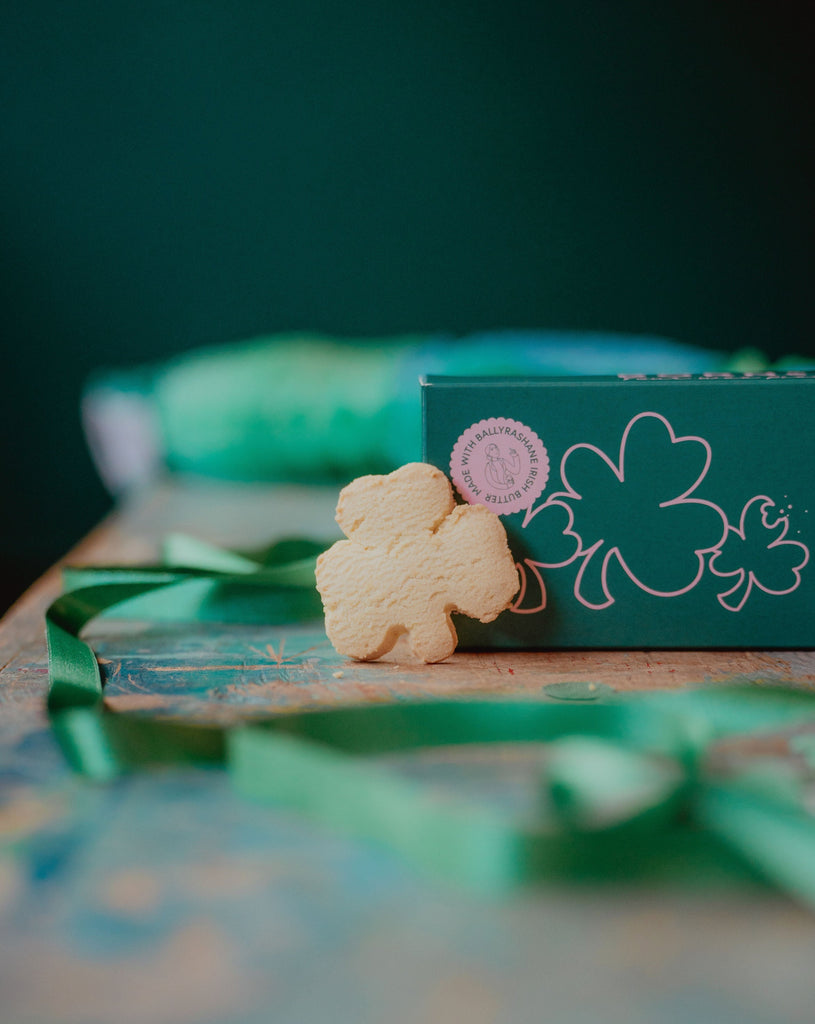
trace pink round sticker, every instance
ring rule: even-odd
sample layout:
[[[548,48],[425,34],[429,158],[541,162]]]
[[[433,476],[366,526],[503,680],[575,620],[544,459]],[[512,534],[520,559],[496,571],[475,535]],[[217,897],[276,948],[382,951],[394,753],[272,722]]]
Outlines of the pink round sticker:
[[[482,504],[500,515],[506,515],[528,508],[544,489],[549,475],[549,458],[545,447],[535,432],[525,425],[515,420],[499,417],[482,420],[472,425],[461,434],[453,448],[450,461],[451,478],[463,499],[471,504]]]

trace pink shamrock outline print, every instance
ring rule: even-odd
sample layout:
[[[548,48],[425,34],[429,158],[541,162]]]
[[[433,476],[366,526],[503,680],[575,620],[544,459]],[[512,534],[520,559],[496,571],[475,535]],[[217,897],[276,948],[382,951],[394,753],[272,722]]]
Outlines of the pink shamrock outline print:
[[[526,529],[539,514],[558,508],[567,510],[567,523],[560,532],[563,538],[573,538],[575,551],[567,558],[556,561],[525,560],[526,567],[543,583],[538,569],[560,568],[582,558],[574,585],[575,598],[586,607],[599,610],[610,606],[616,600],[610,589],[608,577],[612,559],[616,561],[636,586],[647,593],[660,597],[675,597],[687,593],[697,585],[705,572],[708,556],[722,547],[728,532],[727,518],[720,506],[709,500],[692,496],[707,474],[711,461],[711,447],[705,439],[696,435],[677,435],[669,421],[657,412],[642,412],[633,417],[624,428],[616,464],[600,447],[586,443],[575,444],[566,451],[561,460],[561,477],[565,490],[553,494],[541,505],[528,511],[522,524]],[[665,523],[651,519],[649,525],[662,527],[653,532],[658,544],[670,541],[673,529],[671,524],[679,513],[685,520],[690,509],[697,513],[706,510],[693,525],[700,533],[700,543],[689,552],[690,567],[675,586],[655,586],[644,580],[631,564],[633,551],[625,558],[619,544],[611,542],[606,535],[607,529],[614,531],[614,523],[602,518],[606,508],[590,493],[593,487],[602,496],[620,500],[633,477],[635,487],[647,487],[653,479],[653,488],[666,487],[671,496],[651,504],[645,515],[664,509]],[[684,455],[698,464],[689,485],[674,485],[670,479],[674,471],[667,453],[675,446],[684,446]],[[659,429],[650,442],[667,442],[666,458],[658,465],[651,459],[633,457],[633,469],[629,464],[629,446],[635,453],[648,430]],[[517,608],[526,592],[526,575],[521,565],[523,590],[513,611],[532,612],[546,606],[545,587],[539,608]],[[591,570],[595,571],[600,558],[599,581],[602,597],[588,593]],[[582,517],[589,520],[589,541],[574,523]],[[591,514],[601,514],[595,523],[591,523]],[[650,536],[646,529],[643,533],[644,542]],[[681,465],[678,472],[688,472]],[[585,499],[588,507],[580,506]]]
[[[510,611],[519,614],[533,614],[541,611],[547,606],[547,594],[544,580],[538,569],[543,568],[559,568],[567,566],[577,558],[580,552],[580,537],[573,531],[574,514],[569,505],[558,499],[558,494],[553,494],[544,504],[533,510],[528,509],[523,524],[524,528],[531,519],[545,508],[551,513],[556,511],[565,513],[566,523],[562,529],[558,529],[556,524],[554,531],[556,537],[568,538],[573,544],[568,544],[566,557],[546,563],[527,558],[516,564],[522,585]],[[523,603],[536,588],[540,592],[540,598],[536,604],[523,607]]]
[[[786,539],[789,528],[789,518],[778,509],[774,500],[765,495],[756,495],[746,503],[741,513],[739,526],[728,526],[728,535],[720,549],[712,554],[709,565],[712,572],[721,578],[736,577],[736,582],[732,587],[718,595],[718,601],[727,611],[740,612],[755,586],[769,595],[783,595],[795,591],[801,582],[801,572],[810,559],[809,547],[799,541]],[[790,573],[793,580],[792,585],[769,586],[766,577],[762,582],[754,567],[748,568],[741,564],[731,570],[716,564],[733,555],[735,563],[743,563],[745,557],[757,553],[766,557],[768,551],[774,552],[772,570],[787,578]],[[761,530],[770,532],[773,536],[769,542],[759,534]],[[770,522],[771,509],[778,510],[777,516]],[[758,552],[749,550],[757,544]],[[762,575],[769,570],[765,564]]]

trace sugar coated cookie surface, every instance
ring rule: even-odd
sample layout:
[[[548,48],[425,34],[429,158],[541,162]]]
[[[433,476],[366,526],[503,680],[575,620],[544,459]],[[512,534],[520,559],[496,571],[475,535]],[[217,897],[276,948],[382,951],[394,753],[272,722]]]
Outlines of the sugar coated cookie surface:
[[[335,518],[346,536],[319,557],[316,570],[317,586],[324,605],[327,635],[338,652],[359,660],[374,660],[391,650],[400,636],[407,633],[415,655],[425,662],[444,661],[454,650],[458,639],[450,614],[455,611],[487,623],[508,607],[519,587],[519,576],[499,517],[482,505],[456,505],[449,480],[437,468],[423,463],[411,463],[386,476],[364,476],[352,482],[341,492]]]

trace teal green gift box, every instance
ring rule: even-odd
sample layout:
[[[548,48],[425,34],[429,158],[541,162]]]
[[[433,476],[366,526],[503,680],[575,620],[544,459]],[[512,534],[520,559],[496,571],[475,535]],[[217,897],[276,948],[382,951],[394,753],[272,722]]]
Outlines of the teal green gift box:
[[[815,527],[815,374],[802,371],[779,373],[499,379],[430,376],[422,379],[424,458],[449,475],[461,501],[484,504],[502,517],[521,577],[521,588],[512,608],[488,625],[461,619],[457,624],[463,645],[487,647],[578,648],[812,648],[815,628],[815,566],[810,557]]]

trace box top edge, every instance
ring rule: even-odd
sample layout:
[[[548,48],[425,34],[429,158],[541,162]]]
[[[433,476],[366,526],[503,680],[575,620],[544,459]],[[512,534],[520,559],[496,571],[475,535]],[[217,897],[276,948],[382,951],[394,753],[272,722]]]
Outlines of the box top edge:
[[[552,385],[607,386],[611,384],[705,384],[716,383],[763,384],[815,382],[815,371],[802,371],[770,371],[762,373],[738,373],[670,374],[573,375],[531,376],[449,376],[438,374],[423,374],[418,378],[422,387],[442,386],[447,387],[535,387]]]

